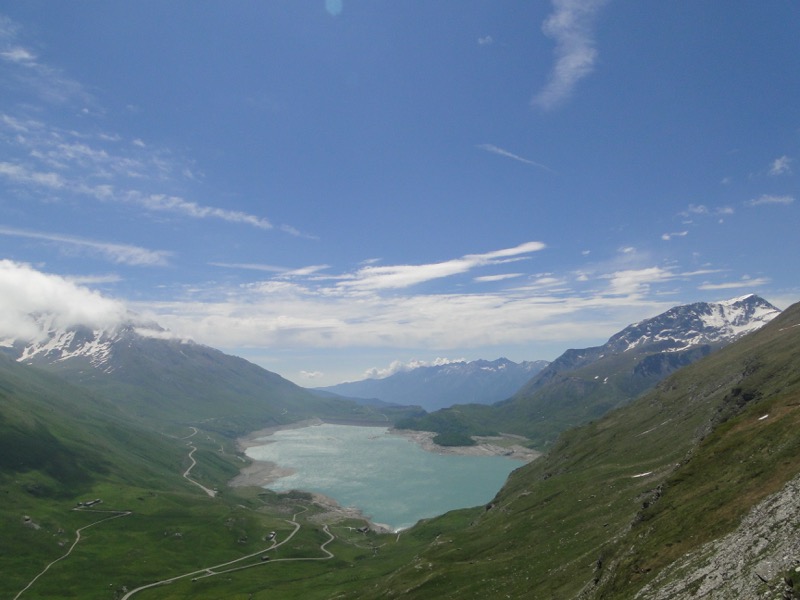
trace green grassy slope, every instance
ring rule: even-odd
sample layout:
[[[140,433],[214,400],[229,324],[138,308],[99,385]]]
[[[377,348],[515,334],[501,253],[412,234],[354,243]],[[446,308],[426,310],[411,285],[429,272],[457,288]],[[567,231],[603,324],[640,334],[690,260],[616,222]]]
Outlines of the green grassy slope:
[[[271,530],[285,538],[294,529],[287,521],[296,512],[302,527],[291,545],[281,550],[281,557],[319,556],[319,525],[306,520],[320,511],[303,496],[281,496],[256,488],[230,489],[225,485],[247,462],[237,453],[234,440],[216,433],[184,426],[178,437],[164,435],[128,418],[114,403],[42,370],[18,364],[0,355],[0,574],[0,598],[59,598],[102,599],[121,598],[122,591],[255,554],[248,564],[261,565],[261,551],[271,545],[265,538]],[[250,576],[239,577],[222,576],[197,587],[201,597],[235,597],[244,590],[263,587],[261,578]],[[221,490],[214,498],[182,475],[191,465],[190,450],[196,463],[190,473],[191,479],[209,489]],[[98,499],[103,502],[76,511],[78,503]],[[78,537],[77,530],[86,527],[72,554],[65,556]],[[163,597],[163,588],[149,593],[151,598]],[[350,529],[341,528],[342,537],[353,534]],[[190,576],[185,581],[193,593]],[[49,570],[34,580],[50,564]]]
[[[547,456],[514,472],[490,506],[463,513],[460,520],[450,514],[417,527],[409,535],[435,530],[436,535],[414,559],[394,570],[389,576],[342,595],[349,598],[475,598],[498,597],[570,598],[582,593],[588,598],[629,598],[672,560],[704,542],[733,529],[748,508],[779,488],[800,470],[800,306],[795,305],[765,328],[662,381],[653,392],[595,422],[562,435]]]
[[[240,358],[197,344],[132,336],[127,344],[116,344],[109,365],[101,369],[91,366],[88,359],[76,359],[40,365],[73,382],[87,387],[114,401],[129,415],[152,424],[189,423],[230,436],[239,435],[264,427],[286,424],[313,417],[325,419],[370,422],[387,421],[380,409],[361,406],[355,402],[337,398],[322,398],[269,371]]]

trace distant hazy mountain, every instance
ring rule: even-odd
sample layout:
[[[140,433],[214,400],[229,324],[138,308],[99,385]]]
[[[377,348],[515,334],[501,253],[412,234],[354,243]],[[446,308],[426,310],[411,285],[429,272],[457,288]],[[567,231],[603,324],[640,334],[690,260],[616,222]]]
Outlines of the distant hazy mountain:
[[[754,294],[722,302],[712,303],[701,302],[675,307],[657,316],[631,325],[614,335],[602,346],[568,350],[531,379],[510,398],[490,407],[468,406],[403,421],[398,426],[448,433],[451,440],[467,439],[466,434],[492,430],[526,435],[540,446],[552,440],[559,432],[601,416],[610,410],[628,402],[653,386],[670,373],[761,327],[778,315],[780,310]]]
[[[132,322],[107,330],[79,326],[65,329],[54,327],[46,315],[39,320],[46,337],[38,341],[29,343],[9,340],[4,344],[6,352],[19,362],[35,365],[55,372],[73,383],[84,385],[114,400],[117,405],[131,416],[153,421],[203,423],[204,428],[233,434],[314,417],[333,420],[386,420],[374,410],[340,398],[322,398],[275,374],[245,360],[194,342],[172,338],[154,323],[145,326]]]
[[[457,404],[475,403],[480,404],[490,404],[509,397],[547,365],[547,361],[528,361],[517,363],[504,358],[493,361],[480,360],[468,362],[456,362],[442,365],[420,367],[407,371],[399,372],[383,379],[369,379],[320,388],[317,389],[351,398],[376,399],[391,403],[422,406],[425,410],[435,410]]]

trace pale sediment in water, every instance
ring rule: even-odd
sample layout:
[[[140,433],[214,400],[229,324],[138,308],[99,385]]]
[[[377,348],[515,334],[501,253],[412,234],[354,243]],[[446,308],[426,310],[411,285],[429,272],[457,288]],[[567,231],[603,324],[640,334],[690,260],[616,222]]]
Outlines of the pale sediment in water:
[[[273,462],[250,459],[251,463],[241,469],[239,474],[227,483],[231,487],[265,487],[279,478],[295,474],[295,470],[281,467]],[[373,530],[381,532],[393,532],[392,528],[387,525],[373,522],[358,509],[354,507],[345,507],[341,505],[334,499],[320,493],[311,492],[312,501],[324,511],[311,519],[323,522],[351,519],[365,521]],[[300,428],[323,424],[324,422],[318,419],[311,419],[287,425],[267,428],[253,432],[237,440],[237,446],[240,452],[244,453],[248,448],[265,445],[274,442],[268,438],[277,431]]]
[[[523,437],[506,435],[495,437],[475,438],[477,443],[473,446],[447,447],[437,445],[432,441],[436,434],[429,432],[390,429],[382,425],[391,434],[408,439],[427,452],[445,455],[457,455],[481,457],[502,457],[529,463],[541,454],[522,445]],[[321,522],[352,519],[366,521],[373,530],[390,532],[395,531],[394,527],[374,522],[358,508],[342,505],[332,498],[317,492],[312,492],[313,501],[324,511],[312,518]],[[251,458],[251,463],[242,469],[239,475],[229,482],[229,486],[248,486],[267,487],[278,479],[295,473],[295,470],[285,468],[273,462],[255,460]],[[244,453],[247,449],[274,443],[269,436],[281,430],[296,429],[325,424],[322,420],[314,419],[288,425],[259,430],[237,440],[238,449]]]

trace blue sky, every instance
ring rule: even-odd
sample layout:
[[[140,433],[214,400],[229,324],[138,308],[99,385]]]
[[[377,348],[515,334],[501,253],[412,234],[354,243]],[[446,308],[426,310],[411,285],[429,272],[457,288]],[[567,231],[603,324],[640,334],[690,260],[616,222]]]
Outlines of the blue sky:
[[[553,359],[568,347],[595,346],[629,323],[682,303],[758,293],[782,308],[799,299],[800,5],[793,1],[697,0],[624,2],[620,0],[457,1],[299,0],[256,2],[31,2],[5,3],[0,18],[0,283],[3,306],[0,334],[11,335],[27,310],[56,310],[65,321],[108,322],[132,310],[185,337],[243,356],[306,387],[356,379],[404,364],[463,358]]]

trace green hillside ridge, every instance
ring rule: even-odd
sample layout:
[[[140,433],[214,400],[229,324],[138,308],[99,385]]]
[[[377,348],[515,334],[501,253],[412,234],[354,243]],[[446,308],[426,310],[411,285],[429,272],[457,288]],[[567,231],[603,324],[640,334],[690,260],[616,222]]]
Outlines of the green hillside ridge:
[[[259,428],[279,426],[311,418],[321,418],[334,421],[376,423],[394,420],[394,414],[408,414],[411,410],[386,407],[371,408],[346,399],[321,397],[273,373],[245,360],[199,344],[130,335],[126,343],[115,343],[109,364],[101,369],[93,366],[89,358],[82,357],[50,362],[36,362],[38,366],[53,371],[71,382],[85,386],[113,401],[132,418],[160,427],[166,423],[198,425],[207,430],[230,436],[242,435]]]

